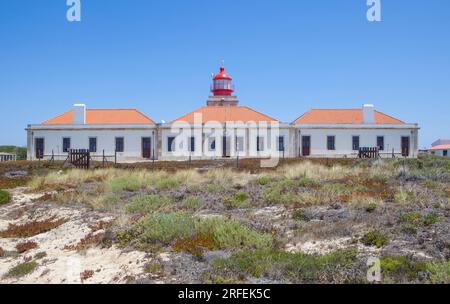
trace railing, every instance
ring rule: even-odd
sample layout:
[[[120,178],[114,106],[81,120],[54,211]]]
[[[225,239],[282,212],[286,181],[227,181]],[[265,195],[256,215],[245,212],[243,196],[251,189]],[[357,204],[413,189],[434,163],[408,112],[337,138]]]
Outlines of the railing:
[[[3,153],[4,154],[0,154],[0,162],[16,161],[17,159],[17,155],[13,154],[9,154]]]

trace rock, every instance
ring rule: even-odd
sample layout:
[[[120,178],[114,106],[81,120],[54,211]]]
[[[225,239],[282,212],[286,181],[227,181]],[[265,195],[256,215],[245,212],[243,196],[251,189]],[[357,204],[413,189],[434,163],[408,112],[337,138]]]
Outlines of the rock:
[[[9,178],[19,177],[23,177],[28,176],[28,172],[23,170],[19,170],[21,171],[13,171],[5,173],[4,175]]]

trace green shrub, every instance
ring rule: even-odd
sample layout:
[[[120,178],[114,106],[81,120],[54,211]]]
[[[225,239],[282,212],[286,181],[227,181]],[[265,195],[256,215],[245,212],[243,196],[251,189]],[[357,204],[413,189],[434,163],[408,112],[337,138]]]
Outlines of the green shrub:
[[[428,226],[433,225],[439,222],[439,218],[437,215],[433,214],[429,214],[425,216],[424,216],[419,212],[412,212],[410,213],[406,213],[401,215],[400,218],[401,221],[409,223],[418,226]]]
[[[5,204],[10,203],[11,199],[11,196],[9,192],[2,190],[0,190],[0,205],[4,205]]]
[[[377,246],[375,247],[380,248],[383,246],[388,244],[389,240],[388,236],[384,234],[379,231],[375,230],[376,231],[370,231],[364,235],[362,239],[362,243],[367,246]]]
[[[27,262],[19,264],[9,270],[5,277],[9,278],[16,277],[21,277],[26,275],[32,272],[36,269],[38,265],[35,261],[30,261],[32,262]]]
[[[300,221],[304,220],[304,213],[302,209],[297,209],[293,211],[292,218],[296,220]]]
[[[176,187],[180,184],[179,183],[175,178],[164,178],[156,181],[155,184],[156,187],[162,189],[168,189]]]
[[[133,192],[138,191],[142,186],[141,180],[138,177],[134,176],[123,176],[125,177],[121,177],[113,179],[109,182],[109,186],[111,190],[111,191],[116,192],[126,191]]]
[[[203,199],[197,196],[188,196],[190,197],[186,197],[182,202],[182,206],[187,209],[195,211],[201,208],[203,204]]]
[[[415,224],[419,224],[421,221],[422,216],[420,212],[412,212],[408,213],[405,213],[400,216],[400,220],[404,222]]]
[[[131,203],[125,207],[126,212],[131,213],[137,213],[146,214],[154,212],[162,209],[169,206],[173,203],[170,197],[159,195],[138,195],[133,198]]]
[[[450,261],[446,261],[448,262],[430,262],[426,264],[426,267],[429,273],[430,274],[428,279],[430,283],[435,284],[450,284]]]
[[[162,264],[156,263],[148,262],[144,267],[144,271],[147,273],[152,274],[156,274],[160,272],[162,268],[161,265]]]
[[[405,257],[397,256],[385,256],[380,259],[382,273],[386,278],[391,279],[395,279],[399,280],[406,279],[412,280],[417,278],[418,272],[425,271],[426,269],[426,265],[420,262],[416,262]]]
[[[223,198],[222,202],[226,209],[243,209],[248,208],[251,206],[251,202],[248,197],[247,193],[243,192],[239,192],[232,196],[227,196]]]
[[[212,217],[201,220],[196,223],[196,231],[199,233],[211,233],[217,246],[218,247],[223,249],[230,248],[241,248],[264,249],[271,248],[273,243],[272,236],[267,233],[259,233],[243,225],[235,220],[231,220],[220,217]]]
[[[135,234],[137,234],[139,243],[142,245],[150,244],[156,242],[167,244],[178,238],[185,238],[191,235],[195,232],[195,221],[193,217],[181,212],[167,214],[159,213],[151,214],[140,220],[134,230]]]
[[[309,178],[303,177],[301,177],[298,181],[298,186],[305,187],[319,187],[320,185],[321,184]]]
[[[241,248],[250,248],[254,249],[271,248],[273,243],[271,234],[265,233],[259,233],[243,225],[237,221],[223,218],[224,217],[214,217],[203,219],[193,217],[185,213],[179,212],[167,214],[159,213],[154,213],[147,216],[142,219],[131,229],[127,231],[119,231],[117,237],[119,245],[123,247],[136,242],[139,247],[144,248],[155,243],[169,244],[177,240],[187,240],[181,243],[178,247],[182,248],[184,243],[188,243],[192,243],[192,237],[196,235],[210,235],[214,243],[214,248],[230,249]],[[189,247],[194,247],[190,244]]]
[[[243,251],[233,254],[228,260],[220,259],[216,260],[212,263],[217,270],[225,272],[231,270],[239,273],[243,275],[250,275],[258,278],[263,276],[279,278],[280,276],[294,283],[301,282],[306,283],[319,282],[331,282],[335,283],[336,274],[346,269],[350,269],[357,260],[357,251],[353,249],[341,250],[322,256],[316,256],[299,253],[291,253],[284,251],[272,250]],[[356,278],[344,278],[344,282],[352,281]]]
[[[423,218],[423,224],[426,226],[430,226],[438,223],[439,221],[439,216],[438,216],[434,214],[429,214]]]
[[[262,186],[268,185],[272,180],[273,179],[269,176],[261,176],[256,179],[256,183]]]
[[[375,203],[369,203],[366,208],[366,211],[369,213],[371,213],[375,211],[377,207],[377,204]]]

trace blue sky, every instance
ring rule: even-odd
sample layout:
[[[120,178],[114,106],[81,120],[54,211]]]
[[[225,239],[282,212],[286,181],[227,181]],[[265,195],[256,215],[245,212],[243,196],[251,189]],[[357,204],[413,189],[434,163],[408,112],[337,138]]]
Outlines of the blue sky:
[[[209,92],[210,74],[218,71],[221,60],[225,58],[227,70],[233,77],[240,102],[288,123],[310,108],[354,108],[366,103],[374,103],[379,110],[409,122],[417,122],[421,125],[420,147],[425,147],[437,138],[450,137],[450,0],[382,0],[382,22],[371,23],[366,20],[366,0],[230,0],[225,1],[185,0],[82,0],[82,22],[70,24],[66,19],[66,0],[0,0],[0,144],[26,145],[25,126],[30,123],[38,123],[70,109],[73,103],[86,103],[89,108],[137,108],[157,121],[173,119],[205,104]]]

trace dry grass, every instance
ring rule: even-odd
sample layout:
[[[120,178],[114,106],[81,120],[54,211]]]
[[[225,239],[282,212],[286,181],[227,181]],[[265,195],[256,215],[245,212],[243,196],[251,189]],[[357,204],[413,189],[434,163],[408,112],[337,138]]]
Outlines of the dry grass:
[[[35,236],[49,231],[58,227],[68,221],[64,219],[57,219],[54,217],[48,219],[40,221],[33,221],[26,223],[22,225],[9,224],[8,228],[4,231],[0,231],[0,237],[5,238],[23,238]]]
[[[82,282],[86,281],[87,280],[93,276],[94,275],[94,271],[92,270],[86,270],[81,273],[80,274],[80,278]]]
[[[313,163],[309,161],[305,161],[299,163],[281,167],[277,171],[277,173],[289,179],[294,179],[303,177],[305,178],[309,178],[316,181],[332,180],[344,178],[344,177],[362,173],[363,170],[360,168],[355,168],[345,167],[337,164],[330,167],[318,164]]]

